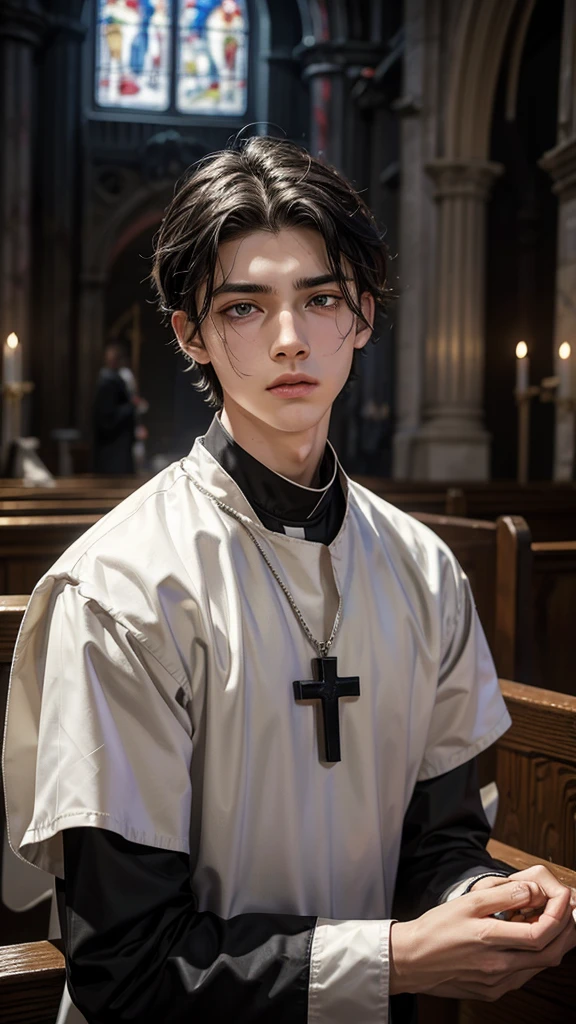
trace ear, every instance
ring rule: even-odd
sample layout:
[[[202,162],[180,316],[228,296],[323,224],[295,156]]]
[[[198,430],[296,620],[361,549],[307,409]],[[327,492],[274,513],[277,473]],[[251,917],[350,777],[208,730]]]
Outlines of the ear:
[[[172,314],[171,323],[179,344],[184,353],[200,364],[207,364],[211,362],[210,357],[198,332],[195,332],[190,322],[186,313],[182,310],[177,310]]]
[[[359,349],[363,348],[367,343],[372,335],[375,315],[375,301],[373,295],[368,292],[363,292],[360,303],[363,315],[369,326],[357,317],[356,326],[356,332],[354,342],[354,348]]]

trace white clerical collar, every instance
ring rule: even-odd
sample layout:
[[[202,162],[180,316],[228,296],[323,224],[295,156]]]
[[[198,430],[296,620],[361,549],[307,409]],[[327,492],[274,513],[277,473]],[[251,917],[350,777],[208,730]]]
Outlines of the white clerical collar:
[[[214,497],[228,505],[254,525],[261,526],[261,522],[250,502],[236,482],[211,453],[204,446],[201,438],[197,438],[189,455],[180,462],[183,470]],[[339,473],[346,501],[348,497],[348,479],[334,452],[336,469]]]
[[[320,487],[302,485],[267,467],[238,444],[222,424],[220,417],[216,414],[206,435],[200,439],[204,446],[217,460],[223,468],[234,480],[257,511],[284,523],[300,523],[308,521],[325,510],[328,503],[336,497],[334,488],[338,471],[338,460],[335,452],[328,441],[319,469]],[[339,480],[335,487],[340,488]]]

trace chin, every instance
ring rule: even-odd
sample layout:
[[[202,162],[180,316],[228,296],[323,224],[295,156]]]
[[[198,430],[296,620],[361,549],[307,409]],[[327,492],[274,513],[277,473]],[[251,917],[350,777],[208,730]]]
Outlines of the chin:
[[[304,401],[291,400],[285,402],[278,408],[255,411],[255,415],[273,429],[291,433],[301,433],[316,428],[330,412],[331,404],[327,406]]]

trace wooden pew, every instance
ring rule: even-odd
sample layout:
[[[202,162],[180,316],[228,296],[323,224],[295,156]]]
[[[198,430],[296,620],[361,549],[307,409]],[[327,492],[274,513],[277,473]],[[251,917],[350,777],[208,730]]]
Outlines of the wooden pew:
[[[459,482],[437,481],[401,481],[375,477],[355,476],[356,480],[386,500],[406,511],[441,512],[450,515],[491,520],[507,515],[521,516],[526,520],[535,541],[565,540],[576,539],[576,483],[539,482],[520,485],[512,481]],[[443,500],[445,508],[431,507]]]
[[[426,513],[413,513],[414,517],[432,529],[452,550],[469,578],[476,606],[500,676],[531,682],[532,642],[530,600],[531,561],[530,533],[522,517],[504,516],[495,522],[434,515]]]
[[[576,697],[507,681],[501,681],[501,688],[514,724],[496,745],[496,776],[499,792],[499,808],[493,836],[545,861],[552,860],[576,871]]]
[[[95,498],[113,499],[118,502],[132,494],[135,488],[116,486],[103,486],[98,489],[85,487],[78,485],[75,489],[71,488],[61,491],[56,488],[36,488],[6,487],[0,488],[0,501],[8,500],[33,504],[40,501],[52,501],[91,500]]]
[[[28,596],[2,596],[0,600],[0,736],[3,736],[10,670],[16,639],[28,601]],[[18,912],[5,905],[1,897],[2,890],[0,887],[0,946],[10,943],[24,943],[47,935],[50,915],[50,900],[45,900],[25,911]],[[4,850],[5,815],[3,786],[0,778],[0,880],[2,876]],[[40,874],[35,868],[29,869],[34,886],[42,885],[37,878]],[[0,1007],[2,1003],[2,994],[0,989]],[[0,1021],[2,1021],[2,1012],[0,1008]]]
[[[16,499],[0,500],[0,517],[13,516],[26,516],[73,515],[103,515],[114,508],[126,497],[122,495],[87,498],[74,498],[44,499],[25,501]]]
[[[576,540],[564,542],[537,542],[532,544],[533,574],[531,593],[533,611],[534,653],[533,673],[530,681],[537,685],[569,693],[576,696]]]
[[[0,592],[7,595],[29,593],[41,577],[70,545],[100,519],[99,515],[41,516],[0,517]]]
[[[90,474],[78,474],[68,477],[55,477],[54,488],[38,488],[38,490],[47,490],[53,494],[67,491],[76,492],[81,487],[85,492],[110,488],[121,488],[134,490],[147,480],[151,478],[150,474],[139,475],[119,474],[104,475]],[[0,490],[18,488],[24,491],[34,491],[37,489],[25,485],[23,480],[19,478],[3,477],[0,480]]]
[[[46,941],[0,946],[0,1024],[55,1024],[64,987],[65,975],[64,957],[55,944]]]

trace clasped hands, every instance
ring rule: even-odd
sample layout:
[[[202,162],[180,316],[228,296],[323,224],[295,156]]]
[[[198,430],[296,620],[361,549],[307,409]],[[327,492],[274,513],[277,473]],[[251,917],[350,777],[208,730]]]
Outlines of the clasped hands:
[[[565,886],[542,864],[504,878],[492,877],[479,880],[470,893],[434,908],[413,921],[393,923],[391,930],[390,991],[392,995],[403,992],[422,993],[438,996],[494,1001],[510,991],[519,988],[542,970],[560,963],[565,953],[576,946],[576,891]],[[510,921],[495,919],[493,915],[504,911],[512,914]]]

